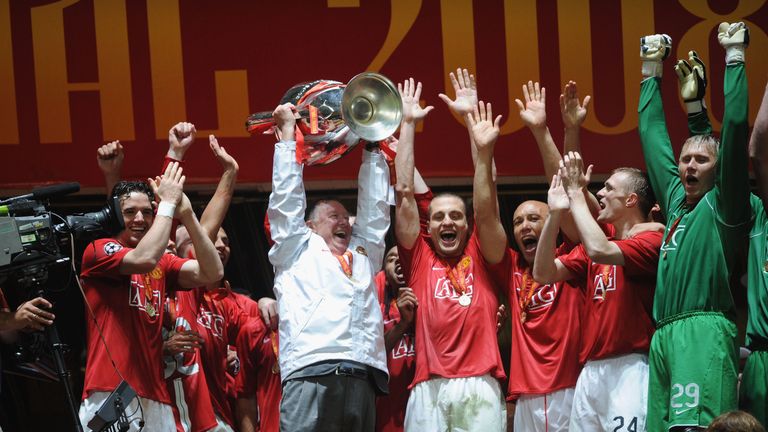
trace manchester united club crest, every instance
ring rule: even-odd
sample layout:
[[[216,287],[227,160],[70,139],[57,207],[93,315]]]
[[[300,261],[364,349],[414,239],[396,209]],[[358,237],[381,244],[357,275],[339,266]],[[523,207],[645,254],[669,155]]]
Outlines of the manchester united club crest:
[[[160,280],[163,276],[163,272],[161,268],[157,267],[155,267],[149,274],[152,279]]]
[[[115,242],[109,242],[104,245],[104,253],[110,256],[116,253],[122,249],[121,245]]]

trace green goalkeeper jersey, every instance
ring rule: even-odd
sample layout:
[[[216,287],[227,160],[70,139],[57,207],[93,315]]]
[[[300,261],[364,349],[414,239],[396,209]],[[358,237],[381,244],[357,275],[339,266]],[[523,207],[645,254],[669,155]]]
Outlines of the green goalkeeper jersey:
[[[732,317],[734,305],[729,286],[729,272],[733,265],[736,251],[745,235],[750,216],[748,171],[746,145],[748,137],[748,97],[746,77],[743,63],[727,65],[724,79],[725,108],[721,137],[721,142],[714,187],[704,195],[695,207],[687,208],[684,187],[680,178],[666,127],[660,90],[660,78],[647,79],[642,83],[639,104],[639,132],[650,180],[666,220],[666,229],[660,255],[653,311],[654,318],[657,322],[681,313],[693,311],[721,311]],[[688,118],[692,133],[709,133],[706,111]]]
[[[762,201],[754,194],[750,198],[754,216],[754,222],[750,233],[748,263],[748,317],[746,333],[746,345],[751,349],[768,349],[768,241],[766,241],[768,234],[768,220]]]

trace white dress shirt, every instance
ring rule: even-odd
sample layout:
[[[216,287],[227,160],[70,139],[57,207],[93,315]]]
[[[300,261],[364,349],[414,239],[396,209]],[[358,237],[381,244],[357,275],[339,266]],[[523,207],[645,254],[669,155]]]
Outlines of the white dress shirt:
[[[279,142],[275,145],[272,192],[269,199],[268,214],[274,244],[269,253],[269,258],[275,269],[275,290],[279,313],[279,364],[283,380],[293,372],[314,363],[331,360],[352,360],[387,372],[383,332],[383,318],[378,304],[374,276],[381,267],[385,248],[384,237],[389,227],[390,208],[387,202],[389,172],[385,159],[381,154],[364,151],[359,175],[357,213],[348,250],[352,252],[352,277],[347,277],[338,260],[330,250],[324,239],[310,230],[305,221],[306,199],[303,182],[303,166],[296,162],[295,141]]]

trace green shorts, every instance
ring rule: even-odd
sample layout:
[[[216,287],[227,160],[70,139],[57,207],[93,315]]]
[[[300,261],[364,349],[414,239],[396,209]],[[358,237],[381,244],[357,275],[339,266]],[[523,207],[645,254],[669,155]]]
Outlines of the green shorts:
[[[752,351],[748,358],[742,376],[739,398],[739,408],[750,413],[764,426],[766,426],[768,418],[768,352],[763,350]]]
[[[706,427],[716,416],[737,408],[737,393],[738,353],[736,343],[737,327],[721,313],[711,312],[691,312],[677,315],[659,324],[651,343],[649,355],[649,383],[647,425],[648,431],[666,431],[675,426],[695,426]]]

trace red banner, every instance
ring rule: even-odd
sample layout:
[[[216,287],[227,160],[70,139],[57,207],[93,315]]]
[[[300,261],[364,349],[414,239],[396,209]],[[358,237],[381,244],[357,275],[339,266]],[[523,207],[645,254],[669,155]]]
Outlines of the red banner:
[[[768,7],[765,0],[618,0],[614,1],[564,0],[315,0],[248,1],[158,0],[22,1],[0,0],[0,159],[5,163],[0,175],[0,189],[22,189],[47,182],[80,181],[86,188],[104,185],[95,161],[97,146],[118,138],[125,146],[124,178],[145,178],[158,172],[166,149],[168,129],[179,120],[195,123],[199,139],[187,155],[186,173],[189,183],[214,184],[221,170],[206,144],[209,132],[241,163],[240,183],[263,184],[270,182],[273,136],[248,137],[243,124],[251,112],[271,110],[292,84],[321,78],[345,81],[363,70],[378,71],[398,82],[412,76],[424,83],[423,100],[436,107],[417,136],[417,165],[426,177],[469,177],[472,170],[466,130],[436,95],[441,92],[453,95],[447,73],[462,65],[477,75],[480,98],[494,103],[494,112],[503,113],[503,134],[497,146],[496,162],[501,176],[541,176],[543,172],[533,139],[521,122],[513,99],[522,97],[521,84],[532,78],[546,86],[550,129],[558,143],[563,137],[557,97],[566,81],[577,81],[582,96],[590,93],[594,98],[582,134],[583,153],[601,174],[617,166],[643,166],[636,126],[640,76],[639,37],[665,31],[674,39],[673,57],[665,63],[664,93],[670,134],[678,149],[687,133],[684,109],[679,99],[673,61],[695,48],[707,64],[709,76],[708,105],[717,131],[722,113],[723,51],[716,42],[716,27],[722,21],[746,21],[751,30],[751,45],[747,52],[751,119],[756,113],[768,73]],[[359,157],[356,153],[329,167],[307,168],[308,180],[355,179]]]

